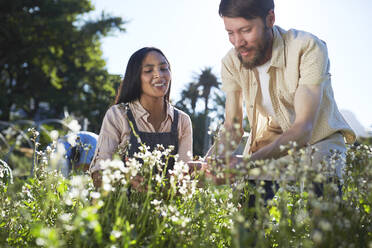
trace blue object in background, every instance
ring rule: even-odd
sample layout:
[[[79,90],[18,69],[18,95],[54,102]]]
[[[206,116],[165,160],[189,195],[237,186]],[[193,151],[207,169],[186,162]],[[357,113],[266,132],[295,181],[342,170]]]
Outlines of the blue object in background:
[[[65,159],[66,157],[66,163],[61,169],[62,173],[66,178],[70,173],[73,166],[77,167],[90,164],[93,158],[95,151],[98,138],[98,135],[94,133],[86,131],[82,131],[67,135],[57,141],[64,145],[66,152]],[[71,146],[71,144],[67,141],[72,137],[76,137],[75,142],[75,146]],[[78,160],[72,163],[76,157],[77,155]],[[64,169],[63,167],[68,167]]]

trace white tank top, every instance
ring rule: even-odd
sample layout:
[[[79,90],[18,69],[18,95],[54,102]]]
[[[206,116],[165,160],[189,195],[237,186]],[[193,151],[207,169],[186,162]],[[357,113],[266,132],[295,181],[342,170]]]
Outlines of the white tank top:
[[[270,77],[268,73],[268,70],[270,66],[270,60],[264,64],[256,67],[258,71],[262,98],[260,103],[259,101],[258,103],[259,107],[258,106],[258,110],[263,113],[260,113],[266,116],[271,116],[275,118],[275,114],[270,96],[269,91],[269,83]]]

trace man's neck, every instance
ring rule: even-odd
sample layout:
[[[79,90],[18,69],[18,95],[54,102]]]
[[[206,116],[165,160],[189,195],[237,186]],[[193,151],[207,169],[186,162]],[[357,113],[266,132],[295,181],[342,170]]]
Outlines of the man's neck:
[[[261,62],[257,65],[260,66],[264,64],[270,60],[272,56],[272,51],[274,39],[274,35],[273,30],[271,27],[269,38],[270,39],[269,41],[269,45],[267,49],[264,57]]]

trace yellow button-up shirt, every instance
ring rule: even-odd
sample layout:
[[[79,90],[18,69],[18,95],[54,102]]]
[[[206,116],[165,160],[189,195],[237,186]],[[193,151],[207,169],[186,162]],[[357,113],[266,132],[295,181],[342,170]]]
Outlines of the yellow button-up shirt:
[[[100,160],[112,159],[113,154],[117,149],[119,145],[123,145],[130,140],[131,129],[127,120],[127,112],[124,106],[120,104],[116,104],[109,108],[104,117],[97,143],[95,154],[90,166],[90,171],[93,172],[101,169],[100,164]],[[178,130],[178,150],[179,160],[186,162],[192,160],[192,126],[190,117],[182,111],[177,109],[179,112],[179,118],[177,130]],[[155,132],[155,130],[151,123],[147,122],[150,115],[143,107],[138,100],[128,104],[131,110],[139,131],[146,132]],[[167,116],[160,126],[159,132],[170,132],[174,116],[174,107],[167,102]]]
[[[337,132],[341,132],[348,143],[353,143],[355,140],[355,135],[353,131],[344,119],[339,111],[335,101],[331,84],[331,76],[329,72],[329,62],[326,44],[321,40],[315,36],[309,33],[292,29],[287,31],[277,26],[273,26],[273,33],[274,37],[273,42],[272,55],[268,72],[270,77],[269,86],[269,91],[275,114],[275,119],[284,131],[289,130],[295,119],[294,102],[294,98],[297,87],[302,84],[322,84],[323,94],[318,115],[310,141],[310,144],[314,144],[328,137]],[[258,111],[254,111],[255,107],[255,103],[258,104],[257,98],[259,87],[259,81],[256,77],[253,69],[246,69],[241,63],[237,56],[235,49],[231,49],[222,60],[221,79],[222,77],[222,90],[226,92],[237,91],[242,91],[249,123],[252,127],[256,124],[256,128],[251,129],[257,131],[249,136],[253,139],[265,123],[266,117],[262,116]],[[248,153],[249,147],[246,147],[244,154]],[[254,119],[254,112],[256,116]]]

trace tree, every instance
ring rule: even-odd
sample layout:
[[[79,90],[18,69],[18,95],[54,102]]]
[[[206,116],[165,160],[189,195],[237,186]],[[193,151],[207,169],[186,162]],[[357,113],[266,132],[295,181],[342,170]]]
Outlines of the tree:
[[[124,31],[123,27],[124,21],[118,17],[112,17],[103,13],[98,20],[84,20],[82,15],[94,9],[90,0],[60,0],[56,1],[44,0],[33,1],[27,0],[0,1],[0,19],[1,23],[0,34],[0,119],[6,121],[11,120],[11,113],[22,112],[25,118],[31,119],[61,116],[65,107],[76,115],[89,118],[96,132],[105,111],[113,99],[116,87],[120,81],[120,77],[116,75],[110,75],[105,68],[105,62],[102,58],[100,39],[114,30]]]
[[[207,118],[208,115],[208,104],[210,95],[213,88],[219,88],[220,83],[217,79],[217,77],[213,74],[212,69],[211,67],[207,67],[202,70],[200,75],[198,76],[197,83],[198,87],[202,87],[202,98],[203,96],[205,102],[204,113]]]
[[[179,105],[180,104],[184,105],[181,108],[183,109],[189,114],[195,115],[196,104],[198,101],[200,97],[199,91],[197,83],[192,82],[188,84],[186,88],[181,91],[181,98],[185,100],[186,101],[179,101]],[[189,104],[189,106],[186,105]]]
[[[212,73],[212,69],[211,67],[207,67],[201,71],[201,73],[198,78],[198,86],[200,86],[203,88],[202,95],[205,101],[204,114],[204,131],[203,135],[204,139],[203,146],[203,153],[205,154],[209,148],[210,144],[210,137],[208,133],[208,132],[210,121],[208,114],[209,110],[208,106],[209,100],[210,95],[213,89],[214,88],[218,88],[220,83],[219,82],[216,76]]]
[[[209,115],[215,116],[217,118],[223,118],[224,104],[224,100],[219,91],[219,86],[220,84],[213,72],[211,67],[207,67],[201,71],[201,73],[195,76],[195,82],[190,82],[185,89],[181,91],[181,99],[176,104],[175,106],[189,114],[193,125],[193,153],[196,155],[204,155],[207,148],[209,148],[209,138],[208,133],[209,121]],[[204,99],[204,112],[196,112],[196,106],[198,101]],[[212,109],[208,106],[211,101],[211,98],[214,103]],[[210,95],[214,92],[213,96]]]

